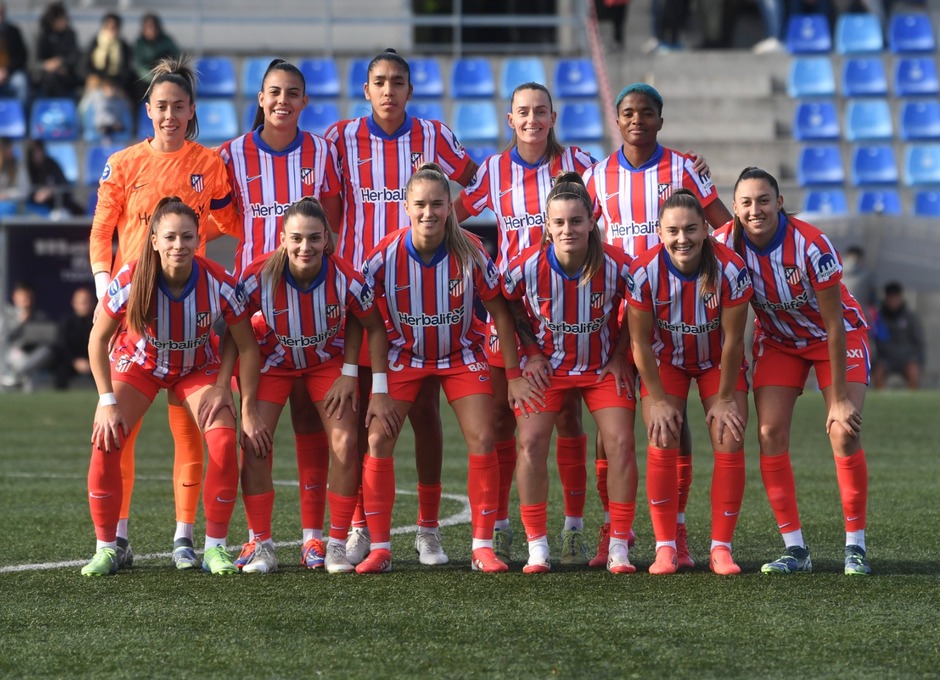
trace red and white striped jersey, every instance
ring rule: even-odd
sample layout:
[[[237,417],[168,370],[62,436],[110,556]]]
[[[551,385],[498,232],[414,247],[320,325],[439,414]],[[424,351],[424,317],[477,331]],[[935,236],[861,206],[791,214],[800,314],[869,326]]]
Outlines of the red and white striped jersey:
[[[505,295],[512,300],[523,299],[534,322],[533,327],[542,352],[548,359],[557,375],[579,375],[599,372],[606,363],[618,336],[619,326],[618,317],[625,295],[631,257],[618,248],[605,244],[602,266],[588,284],[580,285],[580,276],[570,277],[564,272],[556,258],[553,244],[543,249],[533,245],[510,263],[504,282]]]
[[[336,145],[339,154],[344,196],[344,220],[338,229],[339,237],[338,254],[359,271],[366,257],[381,239],[391,232],[410,226],[404,210],[405,186],[415,170],[426,162],[438,163],[448,177],[455,180],[462,176],[471,160],[451,130],[442,122],[406,116],[403,125],[391,135],[386,134],[370,116],[338,122],[326,130],[325,137]]]
[[[467,234],[482,257],[483,267],[475,262],[470,271],[460,271],[456,261],[443,244],[429,264],[425,264],[413,246],[410,228],[391,233],[381,240],[364,264],[363,272],[384,309],[389,329],[389,366],[392,371],[398,365],[420,368],[450,368],[462,365],[470,365],[486,361],[483,345],[486,337],[485,326],[474,315],[474,298],[477,294],[484,302],[500,295],[500,275],[480,241],[471,234]]]
[[[478,215],[487,207],[496,214],[498,229],[498,247],[497,264],[501,272],[505,271],[509,262],[528,247],[540,244],[546,220],[546,199],[555,177],[562,172],[572,171],[582,174],[595,163],[590,155],[576,147],[569,147],[553,161],[532,165],[524,161],[516,148],[488,157],[477,171],[474,180],[461,194],[460,199],[470,215]]]
[[[373,307],[373,292],[359,273],[355,272],[349,264],[334,256],[324,255],[320,272],[308,289],[301,289],[290,273],[289,265],[285,264],[283,275],[273,282],[263,275],[263,268],[272,255],[268,254],[253,261],[243,273],[242,284],[248,297],[248,308],[251,313],[261,312],[264,321],[263,338],[260,343],[262,358],[262,372],[290,372],[310,368],[342,355],[344,350],[342,331],[347,312],[363,318]],[[258,335],[260,323],[255,329]]]
[[[159,379],[177,378],[220,361],[213,324],[222,317],[228,325],[233,325],[247,317],[246,302],[243,290],[227,272],[218,264],[196,256],[191,277],[183,293],[177,298],[169,292],[161,275],[158,282],[154,304],[154,319],[143,336],[122,325],[113,346],[112,357],[121,357],[113,369],[120,372],[132,363],[140,366]],[[104,311],[116,320],[125,319],[131,288],[131,281],[137,260],[122,267],[111,283],[103,301]]]
[[[629,305],[653,314],[653,324],[651,341],[653,352],[660,362],[667,362],[679,368],[705,370],[720,365],[723,337],[721,326],[721,313],[723,309],[747,303],[754,294],[748,270],[740,257],[724,245],[712,242],[720,274],[719,291],[704,294],[697,275],[687,276],[676,269],[661,243],[637,257],[632,264],[628,281]]]
[[[757,249],[745,236],[743,252],[745,262],[751,273],[754,289],[752,304],[755,310],[758,330],[782,345],[799,348],[828,340],[815,291],[836,285],[840,286],[845,331],[868,327],[861,307],[842,283],[842,264],[837,252],[828,238],[818,228],[780,212],[780,222],[776,235],[765,249]],[[733,248],[732,223],[730,222],[714,233],[715,238]]]
[[[637,256],[660,242],[656,229],[659,224],[659,211],[662,204],[674,190],[684,187],[693,191],[705,207],[719,197],[708,174],[701,175],[693,170],[691,159],[671,149],[659,145],[651,160],[636,169],[628,162],[621,149],[598,163],[584,174],[585,184],[593,201],[595,218],[603,216],[605,238],[608,243],[620,246],[630,255]]]
[[[235,275],[243,271],[251,261],[278,248],[283,215],[291,204],[308,195],[318,199],[339,193],[340,185],[337,151],[332,143],[321,137],[299,130],[294,142],[282,151],[274,151],[262,140],[260,127],[254,131],[225,143],[219,148],[241,217],[241,231],[235,259]]]

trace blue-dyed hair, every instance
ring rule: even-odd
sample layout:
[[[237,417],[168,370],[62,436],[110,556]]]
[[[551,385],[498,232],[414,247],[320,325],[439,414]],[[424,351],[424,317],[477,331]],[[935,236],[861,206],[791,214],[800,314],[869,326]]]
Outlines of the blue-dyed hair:
[[[658,110],[658,114],[662,116],[663,100],[659,92],[653,87],[645,83],[635,82],[624,87],[617,96],[615,104],[615,112],[619,114],[619,107],[623,99],[630,94],[637,93],[649,97],[655,104]]]

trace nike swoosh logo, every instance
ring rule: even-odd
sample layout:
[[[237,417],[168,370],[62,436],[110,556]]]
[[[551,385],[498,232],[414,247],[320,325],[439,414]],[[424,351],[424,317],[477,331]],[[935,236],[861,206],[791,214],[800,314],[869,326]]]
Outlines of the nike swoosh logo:
[[[217,369],[208,369],[205,371],[205,375],[211,375],[218,374],[220,371]]]
[[[361,165],[366,163],[371,162],[371,158],[368,158],[364,159],[360,159],[357,161],[357,165]]]
[[[111,494],[98,494],[91,492],[89,492],[89,496],[92,498],[97,499],[104,499],[109,498],[113,495]]]
[[[199,485],[199,481],[194,483],[183,483],[182,486],[186,488],[194,487]]]
[[[859,367],[859,364],[855,364],[853,365],[847,365],[846,367],[846,371],[855,369]]]
[[[538,303],[541,303],[552,302],[554,299],[550,297],[537,297],[536,299]]]
[[[782,529],[792,524],[792,522],[788,522],[783,524],[778,524],[778,528],[781,529]]]
[[[410,283],[409,285],[397,286],[395,286],[395,291],[398,292],[405,290],[410,288]]]
[[[614,192],[606,194],[606,199],[610,199],[611,198],[616,197],[619,195],[619,191],[615,192]]]
[[[856,521],[862,517],[860,516],[856,516],[852,517],[847,517],[846,520],[850,522],[855,521]]]
[[[372,516],[376,515],[381,514],[381,511],[376,511],[368,512],[368,511],[364,513],[366,517],[367,516]]]
[[[659,505],[667,503],[672,499],[666,498],[668,499],[656,500],[652,500],[650,501],[651,505]]]
[[[574,496],[579,495],[585,495],[585,490],[573,490],[568,492],[569,494]]]
[[[330,526],[331,530],[342,531],[347,530],[347,528],[343,527],[339,527],[331,524]]]
[[[218,496],[217,495],[216,500],[217,502],[226,503],[234,503],[236,499],[235,498],[229,499],[224,499]]]
[[[629,532],[613,531],[613,535],[616,536],[629,536]]]
[[[512,192],[513,190],[511,187],[510,189],[504,190],[500,192],[499,191],[498,197],[500,197],[500,198],[505,195]]]
[[[246,177],[245,181],[247,182],[251,182],[255,180],[259,179],[263,176],[259,174],[259,175],[248,177]]]
[[[274,310],[273,315],[274,316],[282,315],[283,314],[288,312],[290,310],[285,308],[286,309]]]
[[[732,517],[736,516],[740,513],[738,512],[734,512],[724,511],[724,516],[727,517]]]
[[[497,509],[490,509],[486,510],[482,510],[482,515],[485,516],[492,514],[497,511],[495,510]]]
[[[149,183],[144,183],[140,184],[135,184],[133,188],[135,190],[148,186]]]
[[[321,484],[307,485],[305,483],[304,490],[307,491],[319,488],[322,486]]]

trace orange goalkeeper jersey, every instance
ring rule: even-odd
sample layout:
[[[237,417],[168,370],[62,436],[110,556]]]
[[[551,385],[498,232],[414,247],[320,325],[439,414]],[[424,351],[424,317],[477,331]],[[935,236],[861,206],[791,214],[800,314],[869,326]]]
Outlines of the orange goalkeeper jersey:
[[[158,151],[152,147],[148,139],[111,155],[99,181],[98,200],[90,236],[90,260],[93,273],[102,272],[114,273],[129,261],[139,258],[143,244],[148,236],[150,219],[157,202],[167,196],[178,196],[200,216],[200,246],[197,254],[205,255],[206,222],[210,214],[223,234],[237,234],[238,218],[224,164],[218,153],[191,141],[186,141],[180,151],[168,153]],[[112,260],[112,241],[116,228],[118,237],[118,249]]]

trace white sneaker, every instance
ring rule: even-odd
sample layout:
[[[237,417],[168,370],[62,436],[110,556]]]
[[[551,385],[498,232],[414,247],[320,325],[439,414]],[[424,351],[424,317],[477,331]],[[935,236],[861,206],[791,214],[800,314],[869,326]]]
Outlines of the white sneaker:
[[[242,573],[273,573],[277,571],[278,563],[273,545],[266,543],[260,543],[256,548],[250,560],[242,569]]]
[[[449,560],[442,547],[440,535],[438,529],[426,532],[418,530],[415,540],[415,550],[419,557],[419,562],[424,565],[432,566],[448,564]]]
[[[523,568],[523,573],[528,574],[546,573],[550,571],[551,565],[550,555],[547,546],[534,546],[530,543],[529,555],[527,563]]]
[[[783,52],[786,48],[776,37],[769,37],[759,42],[753,46],[752,51],[756,54],[767,54]]]
[[[351,563],[347,557],[346,547],[341,543],[330,541],[327,545],[324,562],[327,573],[350,573],[355,570],[355,566]]]
[[[636,569],[634,565],[630,564],[627,547],[622,544],[615,544],[610,546],[607,563],[607,570],[613,574],[630,574],[635,573]]]
[[[367,527],[352,527],[347,538],[346,547],[346,556],[348,561],[353,565],[358,565],[367,557],[371,550],[371,538],[370,533]]]

